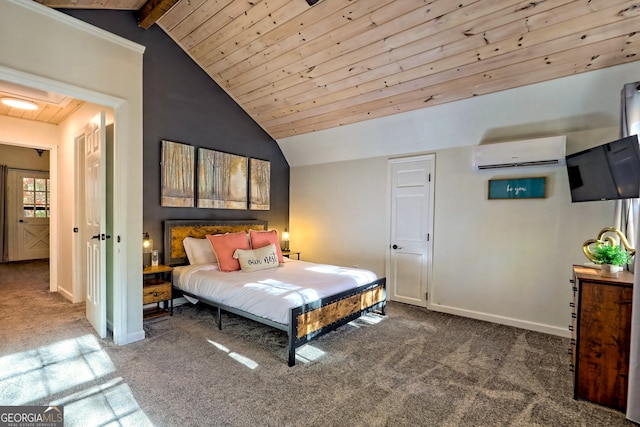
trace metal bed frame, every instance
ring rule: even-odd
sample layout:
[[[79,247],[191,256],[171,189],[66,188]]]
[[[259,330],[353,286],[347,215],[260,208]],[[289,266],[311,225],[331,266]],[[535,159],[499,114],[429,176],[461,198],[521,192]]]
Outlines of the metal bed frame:
[[[218,329],[222,329],[222,312],[226,311],[286,332],[288,336],[288,366],[295,366],[295,352],[297,348],[362,316],[367,313],[377,311],[385,316],[386,300],[386,278],[381,278],[373,282],[290,309],[289,324],[282,324],[224,304],[179,289],[179,291],[217,309],[217,321]],[[218,232],[231,232],[268,229],[266,221],[251,220],[241,221],[180,220],[168,220],[164,222],[165,265],[181,265],[187,262],[182,243],[182,237],[187,235],[199,238]]]

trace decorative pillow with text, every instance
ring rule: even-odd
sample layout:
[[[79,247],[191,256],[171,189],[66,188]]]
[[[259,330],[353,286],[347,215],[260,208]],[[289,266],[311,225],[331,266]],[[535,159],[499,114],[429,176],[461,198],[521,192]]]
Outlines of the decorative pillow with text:
[[[234,258],[238,260],[240,267],[243,272],[250,272],[278,267],[280,265],[278,259],[276,247],[273,243],[269,245],[258,249],[248,250],[237,249],[234,254]]]

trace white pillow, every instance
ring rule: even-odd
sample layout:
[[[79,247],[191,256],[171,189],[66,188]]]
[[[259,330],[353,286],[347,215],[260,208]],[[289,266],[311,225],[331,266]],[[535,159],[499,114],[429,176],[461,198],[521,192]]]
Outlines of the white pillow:
[[[242,272],[249,272],[273,268],[280,266],[275,244],[271,244],[269,245],[258,249],[248,250],[239,249],[235,250],[233,257],[239,261]]]
[[[218,261],[210,241],[206,238],[201,239],[190,237],[186,237],[183,241],[183,243],[190,265],[206,264],[217,263]]]

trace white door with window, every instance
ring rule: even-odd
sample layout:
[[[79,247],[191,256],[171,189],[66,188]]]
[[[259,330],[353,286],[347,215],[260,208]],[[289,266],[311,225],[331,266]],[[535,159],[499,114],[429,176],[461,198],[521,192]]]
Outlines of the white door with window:
[[[17,261],[49,258],[50,244],[50,187],[49,172],[17,169],[10,169],[8,173],[9,200],[7,216],[9,227],[8,231],[9,249],[9,261]]]
[[[85,245],[86,299],[86,316],[101,338],[105,338],[107,333],[106,304],[106,188],[105,154],[106,138],[105,115],[104,111],[85,126],[84,135],[84,211],[81,234],[84,238]]]
[[[389,161],[390,215],[390,242],[388,256],[388,296],[390,300],[426,307],[428,298],[429,280],[432,259],[433,199],[433,175],[434,155],[426,155],[411,158],[395,159]]]

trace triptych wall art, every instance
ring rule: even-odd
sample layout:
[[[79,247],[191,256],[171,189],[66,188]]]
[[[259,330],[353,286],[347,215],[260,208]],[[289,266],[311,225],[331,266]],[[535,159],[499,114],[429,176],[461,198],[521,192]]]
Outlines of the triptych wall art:
[[[199,148],[197,159],[197,208],[238,209],[270,210],[270,162],[203,148]],[[162,145],[161,186],[161,207],[194,207],[196,198],[194,183],[196,167],[195,148],[186,144],[163,140]]]

